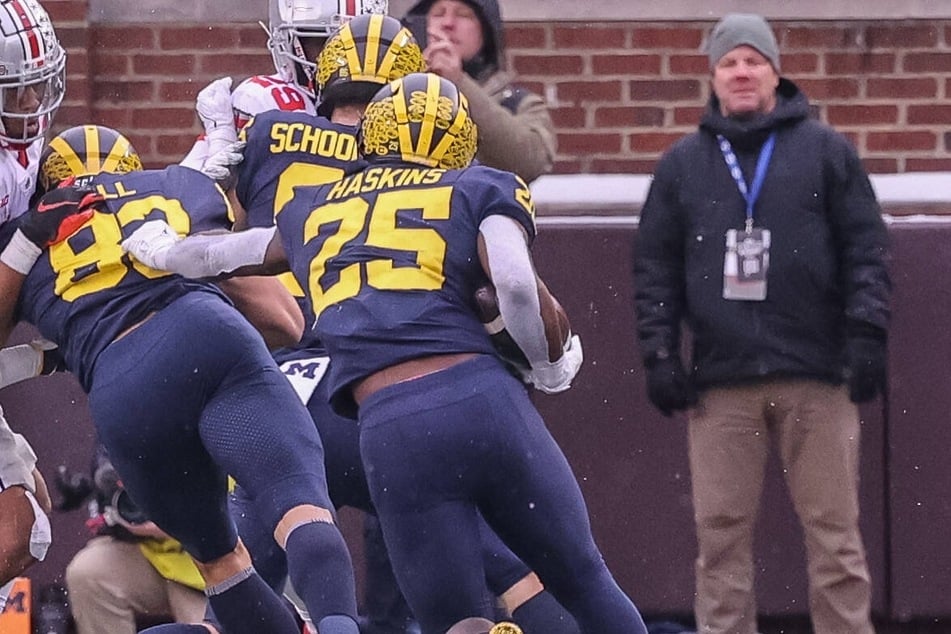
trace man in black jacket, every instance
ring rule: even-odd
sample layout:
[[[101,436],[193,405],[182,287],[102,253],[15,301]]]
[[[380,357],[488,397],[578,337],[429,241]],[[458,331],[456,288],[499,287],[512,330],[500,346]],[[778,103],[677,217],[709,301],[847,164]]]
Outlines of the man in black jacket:
[[[857,154],[844,137],[810,117],[808,98],[780,74],[779,46],[767,22],[758,15],[732,14],[720,20],[707,40],[713,93],[698,130],[677,142],[660,161],[640,221],[634,267],[639,338],[651,402],[665,414],[688,409],[690,462],[699,553],[696,565],[696,629],[704,634],[753,634],[756,629],[752,536],[770,442],[776,441],[792,498],[806,534],[812,620],[816,634],[871,634],[869,576],[858,524],[859,403],[875,398],[884,388],[890,282],[887,270],[887,235],[874,194]],[[690,372],[685,371],[680,358],[682,319],[694,335]]]

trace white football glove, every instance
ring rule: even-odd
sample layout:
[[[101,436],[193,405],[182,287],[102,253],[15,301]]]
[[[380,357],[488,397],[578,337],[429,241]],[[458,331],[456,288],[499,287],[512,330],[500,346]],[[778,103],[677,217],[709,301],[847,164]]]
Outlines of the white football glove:
[[[166,270],[168,251],[183,238],[174,229],[163,220],[152,220],[144,223],[128,238],[122,241],[121,246],[124,252],[129,253],[140,262],[151,268],[158,270]]]
[[[198,93],[196,103],[196,109],[204,127],[206,136],[209,143],[209,156],[213,155],[229,144],[237,140],[237,133],[234,126],[234,116],[231,99],[232,77],[222,77],[211,82]]]
[[[181,237],[165,221],[147,221],[121,243],[122,249],[149,267],[174,273],[193,279],[214,277],[247,266],[254,266],[264,263],[269,246],[276,235],[276,226],[254,228],[238,232],[216,230],[190,235],[186,238]]]
[[[232,169],[244,160],[244,156],[243,152],[246,145],[245,141],[236,141],[229,144],[215,154],[211,154],[204,162],[200,170],[204,174],[208,176],[227,189],[227,185],[233,176]]]
[[[579,335],[571,335],[566,342],[562,356],[555,362],[545,362],[533,365],[532,370],[525,376],[535,388],[547,394],[559,393],[570,388],[571,382],[578,372],[583,361],[583,351]]]

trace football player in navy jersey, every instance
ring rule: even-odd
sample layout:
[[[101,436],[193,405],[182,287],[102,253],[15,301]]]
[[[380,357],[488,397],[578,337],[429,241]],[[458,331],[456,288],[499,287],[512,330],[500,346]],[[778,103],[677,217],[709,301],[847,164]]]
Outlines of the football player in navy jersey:
[[[276,542],[287,551],[290,574],[324,634],[356,634],[356,597],[350,557],[334,521],[321,460],[322,448],[310,418],[272,360],[262,338],[216,286],[155,270],[125,256],[118,243],[147,219],[161,218],[184,233],[229,227],[230,207],[222,192],[209,178],[180,165],[146,172],[128,141],[112,129],[82,125],[53,138],[41,162],[41,184],[53,188],[68,177],[77,177],[78,186],[95,189],[100,199],[73,222],[67,237],[40,253],[31,267],[19,267],[26,276],[20,296],[19,315],[59,345],[67,366],[86,391],[97,432],[136,504],[194,557],[208,586],[206,593],[229,634],[296,631],[296,622],[281,600],[255,573],[227,510],[227,473],[244,486]]]
[[[246,212],[245,226],[271,227],[284,205],[292,197],[295,186],[335,182],[366,165],[357,151],[357,126],[367,103],[383,84],[424,68],[422,54],[412,35],[395,18],[365,14],[344,25],[330,38],[318,59],[316,74],[321,100],[317,118],[304,112],[271,111],[257,114],[241,134],[246,143],[245,159],[238,168],[237,199]],[[326,469],[331,499],[337,507],[352,506],[366,512],[374,513],[359,454],[358,430],[351,420],[342,418],[329,408],[326,381],[320,382],[330,363],[325,349],[308,326],[299,345],[274,351],[274,356],[311,413],[324,444]],[[488,530],[483,537],[489,589],[503,600],[504,607],[526,631],[565,634],[578,632],[572,618],[544,591],[536,576]],[[250,549],[260,570],[274,570],[273,579],[280,579],[280,562],[259,562],[256,551],[281,556],[265,544]],[[292,275],[284,275],[290,289],[300,297],[302,310],[308,317],[314,313]],[[261,534],[253,529],[253,512],[235,514],[244,535]],[[246,506],[243,489],[237,488],[234,498],[241,507]]]
[[[361,152],[369,163],[365,169],[323,187],[299,187],[277,217],[277,229],[251,229],[242,236],[181,236],[164,222],[147,223],[122,246],[148,265],[194,277],[291,268],[307,293],[316,322],[316,334],[330,351],[329,390],[337,411],[359,416],[361,459],[400,584],[425,633],[440,633],[469,618],[493,616],[484,598],[479,536],[480,516],[537,572],[548,589],[571,611],[584,631],[601,634],[647,632],[638,611],[613,580],[593,540],[583,498],[569,466],[518,379],[512,376],[497,356],[472,304],[474,291],[490,280],[496,286],[501,317],[531,365],[524,379],[546,393],[567,390],[582,361],[580,340],[569,332],[563,313],[535,272],[528,247],[535,233],[534,210],[527,185],[513,174],[470,164],[476,148],[476,132],[463,97],[451,83],[431,74],[412,74],[383,88],[368,106],[361,128]]]

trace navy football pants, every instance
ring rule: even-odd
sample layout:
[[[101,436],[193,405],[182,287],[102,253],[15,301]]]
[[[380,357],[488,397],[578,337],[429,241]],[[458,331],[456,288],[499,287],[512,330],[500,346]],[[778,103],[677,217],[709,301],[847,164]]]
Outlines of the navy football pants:
[[[493,617],[492,607],[484,599],[484,579],[479,527],[481,515],[510,548],[538,574],[549,591],[575,616],[584,632],[603,634],[633,634],[647,632],[640,615],[612,578],[595,544],[581,491],[561,450],[551,436],[523,386],[494,357],[481,356],[442,371],[382,388],[360,404],[361,452],[371,492],[398,581],[425,634],[441,633],[463,618],[475,616]]]
[[[210,561],[229,553],[236,545],[236,532],[227,508],[226,475],[231,474],[254,500],[259,520],[272,530],[287,510],[304,503],[332,509],[327,493],[320,440],[307,412],[275,364],[257,331],[230,305],[212,293],[194,292],[178,299],[100,353],[88,399],[97,430],[125,486],[138,506],[199,561]]]

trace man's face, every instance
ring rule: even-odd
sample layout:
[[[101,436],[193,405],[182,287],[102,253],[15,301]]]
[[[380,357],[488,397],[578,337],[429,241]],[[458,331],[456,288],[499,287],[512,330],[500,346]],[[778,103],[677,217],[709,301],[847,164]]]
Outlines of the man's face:
[[[18,86],[0,89],[2,93],[3,112],[7,114],[24,115],[35,113],[41,105],[42,97],[34,86]],[[3,117],[3,125],[7,136],[14,138],[24,137],[24,127],[28,136],[36,135],[39,131],[39,118]]]
[[[461,59],[466,62],[474,57],[481,51],[484,41],[481,21],[475,9],[465,2],[458,0],[438,0],[431,6],[427,16],[427,31],[431,34],[438,34],[452,43]]]
[[[778,74],[766,57],[753,47],[742,45],[730,51],[718,61],[713,71],[712,80],[713,90],[720,103],[720,110],[723,115],[729,117],[745,117],[772,111],[776,103],[775,91],[779,82]]]

